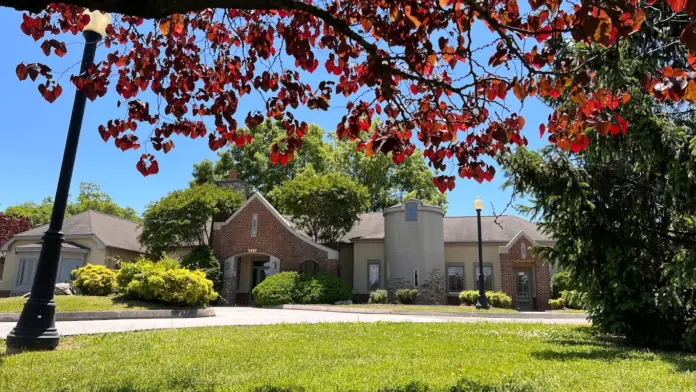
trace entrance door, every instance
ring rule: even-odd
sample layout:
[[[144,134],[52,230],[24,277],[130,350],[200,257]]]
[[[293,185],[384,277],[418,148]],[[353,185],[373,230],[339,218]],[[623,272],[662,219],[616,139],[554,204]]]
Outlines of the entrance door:
[[[252,269],[252,278],[249,293],[249,305],[254,307],[255,303],[253,296],[253,289],[266,278],[266,274],[265,270],[268,268],[263,265],[267,262],[261,261],[254,261]]]
[[[532,269],[521,269],[515,271],[515,281],[517,301],[517,308],[521,311],[529,311],[533,310],[532,279]]]

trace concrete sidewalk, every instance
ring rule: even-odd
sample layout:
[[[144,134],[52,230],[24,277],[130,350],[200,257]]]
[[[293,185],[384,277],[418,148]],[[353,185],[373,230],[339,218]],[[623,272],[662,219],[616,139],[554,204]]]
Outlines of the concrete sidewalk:
[[[57,322],[57,328],[62,335],[72,335],[123,332],[142,330],[241,325],[261,325],[295,323],[359,322],[513,322],[525,322],[551,324],[575,324],[586,325],[587,321],[580,319],[524,319],[516,318],[452,317],[346,313],[299,310],[276,309],[216,307],[216,317],[181,319],[139,319]],[[0,323],[0,338],[4,339],[16,323]]]

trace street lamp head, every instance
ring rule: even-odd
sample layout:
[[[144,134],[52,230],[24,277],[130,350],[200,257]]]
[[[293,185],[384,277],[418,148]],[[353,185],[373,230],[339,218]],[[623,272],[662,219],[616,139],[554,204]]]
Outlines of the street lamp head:
[[[90,22],[84,27],[83,32],[93,32],[99,34],[100,37],[102,37],[106,34],[106,30],[109,24],[111,24],[112,19],[109,13],[103,13],[97,10],[93,12],[87,9],[82,13],[90,16]]]
[[[473,203],[474,205],[475,210],[480,211],[483,209],[483,199],[482,201],[478,195]]]

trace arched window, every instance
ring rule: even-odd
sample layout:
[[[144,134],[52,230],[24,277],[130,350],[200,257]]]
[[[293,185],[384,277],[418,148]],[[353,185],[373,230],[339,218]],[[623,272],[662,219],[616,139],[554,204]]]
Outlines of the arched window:
[[[312,260],[305,260],[299,265],[298,270],[300,272],[311,273],[318,272],[319,270],[319,265],[316,261]]]

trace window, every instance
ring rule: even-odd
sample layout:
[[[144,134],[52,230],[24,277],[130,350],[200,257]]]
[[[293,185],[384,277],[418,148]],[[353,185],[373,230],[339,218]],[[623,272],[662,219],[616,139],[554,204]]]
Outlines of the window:
[[[60,262],[60,266],[59,273],[57,278],[57,282],[65,283],[69,283],[73,280],[72,271],[79,268],[83,266],[83,260],[79,259],[62,259]]]
[[[414,269],[414,287],[417,288],[419,287],[419,271],[418,269]]]
[[[521,242],[520,244],[521,248],[521,257],[522,259],[526,259],[527,257],[527,250],[525,244],[525,242]]]
[[[258,214],[253,214],[252,217],[251,233],[251,237],[255,237],[257,236],[258,220]]]
[[[458,293],[464,290],[464,266],[447,266],[447,280],[448,292],[453,293]]]
[[[380,285],[380,261],[374,261],[372,262],[368,262],[368,288],[370,291],[378,289]]]
[[[17,276],[16,286],[29,286],[32,284],[34,273],[34,268],[36,261],[35,259],[20,259]]]
[[[317,262],[313,260],[304,260],[299,266],[298,271],[300,272],[311,273],[318,272],[319,270],[319,266]]]
[[[409,203],[407,204],[406,205],[406,221],[417,221],[418,204],[414,203]]]
[[[483,268],[484,282],[484,289],[487,291],[493,290],[492,281],[492,266],[484,264]],[[476,264],[474,267],[475,278],[476,284],[476,289],[478,289],[479,270],[479,266]]]

